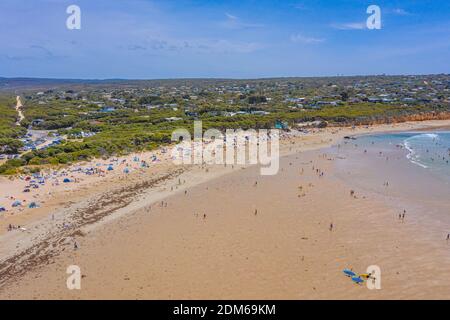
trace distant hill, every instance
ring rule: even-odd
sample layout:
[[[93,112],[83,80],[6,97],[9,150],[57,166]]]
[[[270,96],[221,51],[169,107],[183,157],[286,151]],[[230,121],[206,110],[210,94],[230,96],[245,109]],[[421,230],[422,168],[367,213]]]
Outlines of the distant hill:
[[[129,88],[171,86],[175,87],[184,86],[197,86],[201,87],[214,85],[216,86],[255,84],[262,85],[273,85],[273,81],[288,84],[300,81],[306,84],[314,84],[315,86],[328,85],[338,83],[343,86],[349,85],[353,85],[356,80],[364,81],[371,80],[381,81],[379,83],[393,83],[407,79],[412,80],[429,80],[442,78],[446,83],[448,80],[448,75],[442,74],[437,75],[390,75],[346,76],[324,77],[292,77],[270,78],[248,79],[208,78],[190,78],[139,80],[123,79],[62,79],[40,78],[10,78],[0,77],[0,91],[16,91],[58,89],[81,89],[89,87],[108,88]]]
[[[97,80],[89,80],[67,79],[56,79],[34,78],[8,78],[0,77],[0,90],[9,90],[34,89],[38,89],[40,88],[45,89],[51,87],[57,87],[66,85],[70,85],[91,84],[101,83],[103,81]]]

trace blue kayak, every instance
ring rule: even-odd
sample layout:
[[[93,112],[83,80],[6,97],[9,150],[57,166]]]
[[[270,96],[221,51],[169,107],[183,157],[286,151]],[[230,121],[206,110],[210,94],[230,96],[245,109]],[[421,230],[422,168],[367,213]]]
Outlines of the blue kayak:
[[[353,278],[352,276],[352,281],[356,283],[356,284],[360,284],[364,282],[364,280],[363,280],[358,276],[354,276]]]
[[[356,272],[355,274],[352,270],[346,269],[344,269],[343,272],[346,276],[351,277],[352,277],[356,276]]]

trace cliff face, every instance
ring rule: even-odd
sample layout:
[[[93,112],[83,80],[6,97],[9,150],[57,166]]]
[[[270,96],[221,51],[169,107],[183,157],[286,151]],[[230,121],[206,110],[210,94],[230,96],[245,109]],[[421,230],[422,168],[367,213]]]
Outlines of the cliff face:
[[[416,121],[439,120],[450,120],[450,111],[441,112],[437,112],[433,111],[434,112],[426,112],[418,114],[403,115],[395,116],[389,116],[381,117],[366,119],[358,119],[354,121],[351,121],[343,123],[339,123],[333,124],[336,126],[347,126],[352,124],[357,125],[370,125],[392,123],[400,123],[410,121]]]

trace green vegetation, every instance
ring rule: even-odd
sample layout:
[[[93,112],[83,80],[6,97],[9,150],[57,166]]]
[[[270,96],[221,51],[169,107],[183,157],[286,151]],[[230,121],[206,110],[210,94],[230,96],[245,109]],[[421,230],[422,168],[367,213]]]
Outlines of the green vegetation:
[[[17,153],[19,149],[23,146],[22,142],[17,139],[27,132],[23,127],[16,125],[18,115],[15,109],[16,101],[14,97],[10,96],[0,96],[0,115],[1,113],[0,122],[0,153],[11,154]]]
[[[25,134],[28,125],[38,130],[53,130],[55,135],[61,135],[62,142],[42,150],[27,151],[18,159],[12,159],[0,166],[0,174],[12,174],[24,166],[34,166],[68,164],[93,158],[127,154],[133,151],[149,150],[171,143],[171,135],[174,129],[185,128],[192,132],[194,119],[202,120],[203,129],[271,129],[279,120],[293,127],[300,122],[321,121],[322,127],[327,123],[334,125],[368,124],[378,122],[387,122],[395,118],[431,112],[449,111],[450,78],[444,75],[431,78],[399,77],[364,77],[240,80],[166,80],[102,84],[72,84],[69,89],[55,88],[39,93],[28,91],[23,101],[25,118],[20,126],[14,125],[18,114],[14,109],[15,96],[0,97],[0,145],[4,153],[16,154],[23,145],[19,138]],[[424,87],[424,80],[433,84],[434,88]],[[377,98],[378,103],[370,102],[373,97]]]
[[[151,150],[159,146],[171,143],[171,134],[174,129],[182,127],[193,131],[193,121],[182,112],[164,109],[160,110],[136,110],[124,109],[108,113],[98,112],[99,108],[92,106],[80,107],[72,101],[68,102],[64,101],[50,107],[41,109],[51,111],[44,113],[36,105],[26,111],[28,119],[38,118],[46,120],[40,126],[47,129],[67,127],[70,122],[71,129],[59,130],[63,134],[76,134],[83,130],[98,133],[94,136],[82,139],[69,139],[66,143],[43,150],[28,152],[19,159],[10,160],[4,165],[0,167],[0,173],[14,172],[11,169],[27,165],[66,164],[78,161],[88,160],[94,157],[104,157],[114,155],[123,155],[134,151]],[[324,120],[333,123],[347,123],[410,114],[427,111],[425,107],[412,107],[408,109],[396,106],[377,104],[360,104],[324,108],[319,110],[287,111],[275,111],[267,115],[237,115],[232,117],[222,116],[210,116],[205,112],[199,117],[203,122],[203,131],[212,128],[222,129],[241,128],[245,130],[252,128],[272,128],[277,120],[285,121],[291,124],[307,121]],[[163,119],[176,116],[184,119],[169,123]]]

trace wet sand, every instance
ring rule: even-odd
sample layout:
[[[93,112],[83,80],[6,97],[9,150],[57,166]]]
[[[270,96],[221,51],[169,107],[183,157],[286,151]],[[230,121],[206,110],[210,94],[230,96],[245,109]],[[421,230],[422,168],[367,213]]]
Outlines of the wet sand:
[[[50,227],[40,237],[34,228],[28,233],[9,233],[2,236],[0,274],[0,298],[47,299],[51,298],[84,299],[117,299],[298,299],[331,298],[343,299],[450,298],[450,258],[446,241],[437,236],[430,237],[430,231],[411,214],[404,224],[395,219],[399,209],[376,192],[356,185],[340,176],[335,166],[337,159],[323,150],[300,152],[310,148],[327,146],[351,130],[333,136],[317,138],[303,143],[292,141],[285,145],[287,155],[282,158],[280,172],[274,176],[260,176],[258,166],[243,168],[186,169],[148,185],[135,186],[136,189],[111,191],[110,198],[104,198],[104,202],[74,203],[80,207],[79,215],[74,214],[74,207],[68,206],[68,213],[60,213],[60,225],[70,216],[75,227],[56,231]],[[342,274],[342,269],[351,268],[361,273],[374,263],[382,269],[382,290],[372,290],[354,284]],[[80,266],[83,276],[81,290],[68,290],[66,286],[66,267],[73,264]],[[53,223],[47,212],[46,223],[39,219],[32,220],[41,228]],[[26,254],[19,255],[29,244],[42,244]],[[377,130],[402,129],[407,128],[386,126]],[[12,248],[26,242],[14,255]],[[79,249],[73,250],[73,240],[78,243]],[[352,187],[355,191],[356,198],[349,195]],[[333,222],[333,231],[328,229]]]

